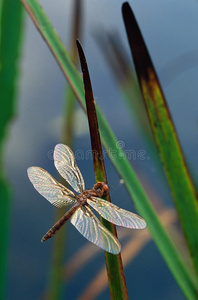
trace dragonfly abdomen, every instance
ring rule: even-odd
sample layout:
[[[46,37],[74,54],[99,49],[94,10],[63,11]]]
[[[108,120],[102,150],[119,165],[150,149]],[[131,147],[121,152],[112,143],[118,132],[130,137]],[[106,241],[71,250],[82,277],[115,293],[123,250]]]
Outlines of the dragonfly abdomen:
[[[74,213],[77,209],[81,206],[80,203],[76,203],[70,210],[66,212],[66,213],[59,221],[55,223],[53,227],[45,234],[41,240],[41,242],[43,242],[54,236],[55,234],[66,222]]]

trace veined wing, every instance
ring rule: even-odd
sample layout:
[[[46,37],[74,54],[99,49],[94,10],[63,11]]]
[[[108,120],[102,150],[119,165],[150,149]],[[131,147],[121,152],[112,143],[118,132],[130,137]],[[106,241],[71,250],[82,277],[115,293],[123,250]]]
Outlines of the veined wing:
[[[36,190],[52,204],[59,208],[61,207],[70,205],[76,202],[74,193],[62,185],[45,170],[39,167],[31,167],[27,169],[28,176],[33,185]]]
[[[114,254],[118,254],[121,250],[121,246],[119,242],[115,236],[104,226],[101,223],[92,212],[90,208],[87,205],[86,207],[80,208],[74,213],[70,219],[71,222],[82,235],[90,241],[106,251],[107,251]]]
[[[78,167],[77,166],[75,158],[73,153],[71,149],[67,146],[63,144],[58,144],[55,146],[54,155],[54,162],[55,166],[60,174],[72,187],[75,191],[81,193],[84,191],[85,187],[84,181],[81,173]]]
[[[126,210],[122,209],[115,205],[100,198],[95,197],[91,197],[91,199],[87,199],[87,203],[99,213],[103,218],[116,225],[121,226],[128,228],[138,229],[142,229],[146,227],[146,222],[139,216]]]

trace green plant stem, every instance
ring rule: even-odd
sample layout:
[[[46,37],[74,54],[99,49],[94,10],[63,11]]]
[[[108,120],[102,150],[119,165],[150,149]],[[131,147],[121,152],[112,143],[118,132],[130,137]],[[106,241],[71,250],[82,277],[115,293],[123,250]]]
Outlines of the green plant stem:
[[[97,116],[94,102],[95,102],[93,94],[92,87],[87,64],[85,56],[82,48],[79,41],[77,41],[77,45],[81,64],[81,68],[83,73],[83,79],[85,90],[85,94],[87,114],[88,118],[92,150],[93,162],[94,166],[95,178],[96,182],[102,181],[108,184],[107,179],[102,150],[100,135],[98,125]],[[128,300],[128,295],[121,256],[122,254],[114,255],[105,251],[106,265],[111,299],[114,300],[119,299]],[[106,221],[101,217],[101,221],[117,238],[116,226]],[[111,203],[110,195],[108,195],[107,200]]]

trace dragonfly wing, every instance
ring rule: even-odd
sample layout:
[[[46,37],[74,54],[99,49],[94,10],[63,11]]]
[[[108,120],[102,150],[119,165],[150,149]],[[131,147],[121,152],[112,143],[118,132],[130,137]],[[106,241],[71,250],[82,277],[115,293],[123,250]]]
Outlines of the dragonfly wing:
[[[70,205],[76,202],[74,193],[62,185],[45,170],[39,167],[31,167],[27,169],[28,176],[35,189],[52,204],[59,208],[61,207]]]
[[[70,219],[71,222],[81,234],[91,242],[95,244],[106,251],[114,254],[118,254],[121,250],[121,246],[117,238],[104,226],[101,223],[92,212],[90,208],[86,206],[87,207],[80,208],[74,213]]]
[[[81,193],[84,191],[85,187],[84,181],[81,173],[78,167],[77,166],[75,158],[73,153],[71,149],[67,146],[63,144],[58,144],[55,146],[54,155],[54,163],[56,168],[60,174],[72,187],[76,192]]]
[[[95,197],[91,197],[91,199],[87,199],[87,203],[99,213],[103,218],[116,225],[121,226],[128,228],[138,229],[142,229],[146,227],[146,222],[139,216],[126,210],[122,209],[115,205],[102,199]]]

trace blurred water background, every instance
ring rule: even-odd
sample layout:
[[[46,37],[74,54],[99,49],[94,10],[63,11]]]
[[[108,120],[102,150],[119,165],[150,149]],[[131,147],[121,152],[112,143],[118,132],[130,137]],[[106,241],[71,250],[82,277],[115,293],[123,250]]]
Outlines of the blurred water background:
[[[34,190],[28,179],[26,170],[30,166],[39,166],[50,172],[53,176],[58,177],[53,163],[52,154],[54,146],[61,141],[61,119],[65,89],[65,79],[50,52],[29,18],[26,16],[24,46],[20,66],[20,87],[18,93],[17,113],[11,125],[6,147],[6,168],[13,195],[10,239],[8,295],[8,299],[24,299],[33,300],[39,298],[46,286],[47,276],[50,265],[50,256],[52,245],[52,239],[43,244],[39,240],[53,224],[54,208]],[[198,22],[198,2],[194,0],[188,1],[155,1],[135,0],[129,2],[134,11],[160,80],[187,160],[196,181],[198,173],[197,168],[198,158],[197,154],[198,142],[197,136],[198,124],[198,107],[197,103],[198,87],[198,38],[197,34]],[[173,206],[171,195],[165,181],[161,179],[155,166],[152,156],[140,135],[137,124],[132,120],[123,101],[117,84],[96,42],[95,38],[98,33],[113,32],[120,37],[130,58],[130,54],[121,14],[122,1],[103,1],[88,0],[83,2],[83,34],[81,40],[87,59],[96,100],[121,144],[124,150],[132,150],[136,153],[141,150],[145,150],[145,159],[132,159],[131,162],[138,174],[142,174],[167,206]],[[185,299],[182,294],[154,243],[150,242],[129,265],[125,266],[125,272],[129,295],[129,299],[145,299],[149,300],[158,299]],[[67,47],[69,46],[72,11],[72,0],[63,1],[43,0],[40,2],[46,11],[56,30]],[[102,249],[97,258],[92,260],[80,273],[66,283],[65,292],[67,299],[77,299],[87,285],[104,263],[104,255]],[[106,168],[113,202],[122,207],[134,211],[136,211],[108,158],[105,156]],[[86,117],[77,104],[75,132],[73,151],[81,150],[84,154],[91,149]],[[67,251],[64,256],[66,262],[86,241],[68,221]],[[84,177],[87,188],[92,187],[94,183],[93,163],[90,158],[77,160],[78,165]],[[107,288],[97,299],[109,299],[109,293]]]

